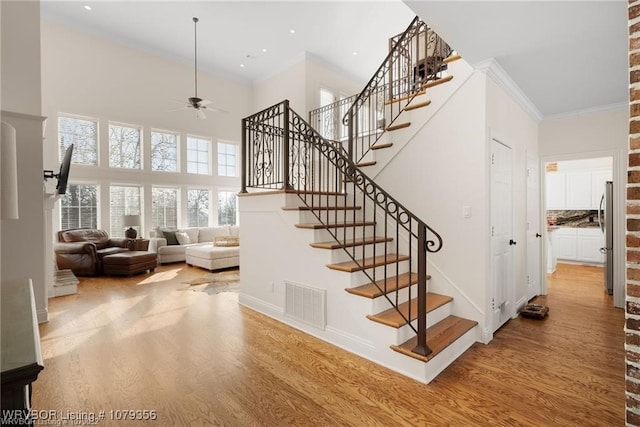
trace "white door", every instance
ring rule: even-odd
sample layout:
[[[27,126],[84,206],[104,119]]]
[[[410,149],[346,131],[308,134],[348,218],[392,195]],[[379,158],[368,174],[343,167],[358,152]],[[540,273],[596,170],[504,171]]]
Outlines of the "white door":
[[[512,202],[513,197],[512,168],[512,154],[511,149],[492,138],[491,145],[491,241],[492,299],[491,303],[492,309],[493,330],[494,332],[510,318],[513,304],[511,300],[513,281],[513,246],[517,243],[513,241],[512,216],[513,209]]]
[[[541,254],[542,234],[540,216],[540,168],[538,159],[528,154],[527,157],[527,207],[526,211],[527,219],[526,225],[527,231],[527,301],[541,293],[540,283],[541,271]]]

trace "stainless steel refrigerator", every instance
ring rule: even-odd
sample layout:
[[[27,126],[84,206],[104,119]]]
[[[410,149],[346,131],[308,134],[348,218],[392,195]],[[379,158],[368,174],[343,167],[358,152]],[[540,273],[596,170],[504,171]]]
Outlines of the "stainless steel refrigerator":
[[[604,192],[601,199],[598,214],[599,225],[604,235],[604,246],[599,250],[605,255],[604,270],[604,281],[605,289],[609,295],[613,294],[613,213],[613,205],[612,201],[613,195],[613,181],[606,181]]]

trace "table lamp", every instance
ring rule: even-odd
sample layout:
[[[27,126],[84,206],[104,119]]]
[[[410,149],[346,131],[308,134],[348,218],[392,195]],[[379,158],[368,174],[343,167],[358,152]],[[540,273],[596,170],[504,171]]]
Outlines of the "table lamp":
[[[125,232],[125,237],[133,239],[137,238],[137,231],[133,227],[141,225],[141,215],[138,214],[134,215],[123,215],[123,224],[125,227],[129,227]]]

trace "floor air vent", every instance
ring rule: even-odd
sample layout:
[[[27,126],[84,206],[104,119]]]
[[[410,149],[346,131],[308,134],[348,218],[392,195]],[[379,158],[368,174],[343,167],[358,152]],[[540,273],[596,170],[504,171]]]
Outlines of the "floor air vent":
[[[324,330],[326,325],[326,290],[320,289],[285,281],[285,288],[286,292],[285,301],[285,314],[290,317],[318,328]]]

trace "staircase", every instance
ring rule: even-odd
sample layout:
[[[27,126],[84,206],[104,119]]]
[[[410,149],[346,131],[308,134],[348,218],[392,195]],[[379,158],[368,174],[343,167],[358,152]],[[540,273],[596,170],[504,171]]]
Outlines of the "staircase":
[[[375,77],[390,75],[381,81],[374,77],[359,95],[352,97],[343,123],[348,129],[348,139],[335,141],[322,136],[283,101],[243,120],[242,157],[243,161],[242,194],[285,195],[281,212],[294,229],[306,231],[307,244],[316,254],[309,254],[309,259],[327,260],[322,267],[331,273],[317,271],[307,260],[300,260],[305,269],[315,271],[305,276],[305,281],[319,289],[326,289],[326,308],[305,306],[310,311],[326,311],[331,318],[331,304],[342,307],[353,320],[367,345],[374,348],[372,360],[427,383],[477,340],[476,322],[456,315],[454,298],[428,291],[427,254],[439,251],[443,243],[439,234],[377,185],[363,170],[376,165],[375,153],[394,148],[394,144],[388,136],[407,129],[413,124],[402,119],[413,112],[429,106],[430,101],[424,97],[428,89],[450,81],[453,76],[443,74],[447,63],[456,59],[438,37],[430,52],[447,52],[447,61],[424,60],[419,82],[415,78],[420,68],[415,66],[411,76],[401,75],[392,62],[399,57],[411,60],[411,45],[420,46],[419,33],[432,38],[434,33],[417,18],[404,33],[391,41],[393,48]],[[335,117],[347,107],[343,101],[335,106],[330,116]],[[287,289],[285,299],[292,298],[307,291]],[[343,296],[336,295],[334,291],[339,285],[345,288]],[[331,125],[334,132],[342,132],[335,120]],[[361,324],[359,319],[368,319],[367,327]]]

